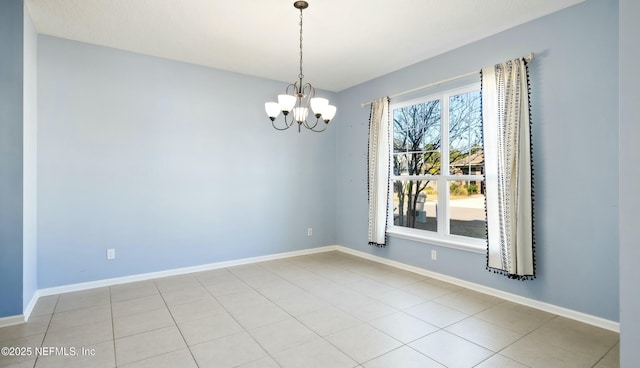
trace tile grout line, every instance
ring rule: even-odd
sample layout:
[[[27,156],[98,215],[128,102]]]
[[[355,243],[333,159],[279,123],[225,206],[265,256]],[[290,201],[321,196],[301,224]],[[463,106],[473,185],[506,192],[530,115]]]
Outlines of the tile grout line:
[[[496,355],[501,355],[500,353],[509,347],[528,336],[549,322],[559,317],[558,315],[552,313],[553,317],[538,326],[532,330],[524,334],[512,342],[497,351],[495,351],[487,347],[481,345],[463,336],[459,335],[454,332],[447,330],[447,328],[470,318],[474,317],[488,324],[519,334],[519,332],[508,328],[497,325],[492,322],[479,317],[475,317],[475,316],[491,308],[508,302],[508,301],[500,298],[501,302],[476,312],[469,314],[454,307],[443,304],[437,301],[438,298],[455,293],[456,291],[425,301],[428,302],[432,302],[452,309],[462,313],[467,314],[467,316],[461,320],[455,322],[443,327],[440,327],[440,331],[446,332],[484,349],[489,350],[492,354],[488,357],[480,362],[477,363],[476,366],[485,361],[490,359]],[[526,364],[518,360],[506,356],[502,356],[508,359],[526,366]],[[433,332],[422,337],[421,338],[431,335],[436,332]],[[431,360],[436,360],[430,357],[429,357]],[[419,339],[413,340],[415,341],[420,340]],[[428,321],[423,321],[428,323]]]
[[[362,364],[357,361],[345,352],[325,338],[327,337],[321,335],[296,317],[291,314],[287,311],[283,310],[286,313],[292,318],[312,332],[323,341],[336,349],[347,357],[355,362],[357,364],[353,367],[358,367]],[[283,278],[276,274],[273,274],[283,280],[290,283],[304,291],[309,293],[314,296],[317,297],[312,291],[305,288],[299,286],[292,282],[288,280]],[[293,349],[300,346],[305,344],[301,344],[288,348],[282,351],[284,352]],[[311,271],[310,272],[319,277],[326,279],[326,277],[315,272]],[[344,310],[334,306],[323,298],[319,298],[324,302],[325,300],[330,305],[344,312]],[[275,304],[275,302],[271,300],[266,296],[258,291],[260,290],[254,289],[259,293],[269,300],[271,302]],[[365,324],[365,322],[359,320],[360,324]],[[280,365],[275,358],[272,357],[275,362]],[[281,306],[276,305],[276,306],[282,310]],[[273,273],[272,271],[268,270],[266,271]]]
[[[216,296],[212,294],[210,290],[203,284],[201,280],[196,277],[194,277],[197,282],[206,290],[207,294],[211,296],[221,307],[242,329],[255,343],[259,345],[264,352],[275,361],[275,360],[269,353],[253,336],[227,308]],[[253,290],[253,288],[227,268],[221,268],[230,273],[237,279],[241,282],[249,287]],[[226,335],[228,336],[223,336],[196,344],[194,345],[198,345],[230,336],[231,335]],[[191,351],[191,347],[187,345],[190,351]]]
[[[224,304],[220,302],[200,280],[196,276],[196,279],[207,291],[236,322],[251,338],[258,345],[265,351],[266,355],[272,359],[278,366],[281,366],[274,356],[258,341],[256,339],[250,331],[243,325],[236,318],[227,308]],[[244,280],[227,268],[223,269],[230,273],[234,276],[234,277],[267,300],[275,305],[273,301],[263,294],[257,289],[250,285]],[[282,309],[280,306],[276,305],[282,311],[306,327],[307,326],[287,311]],[[291,282],[268,270],[261,267],[266,271],[284,281]],[[263,326],[257,327],[255,328],[265,327],[283,321],[276,321]],[[317,335],[321,338],[323,338],[310,328],[308,329]],[[232,293],[227,295],[234,294]]]
[[[157,284],[156,279],[152,279],[154,287],[155,287],[163,301],[164,304],[173,321],[175,326],[184,342],[186,347],[190,354],[196,367],[200,367],[188,344],[184,335],[177,322],[166,301],[165,297],[160,289]],[[158,355],[168,354],[179,350],[179,349],[167,352]]]
[[[596,368],[600,362],[604,360],[606,356],[610,353],[619,345],[619,341],[611,347],[605,354],[596,361],[592,367],[592,368]]]
[[[450,308],[466,315],[466,317],[459,321],[454,322],[446,326],[442,327],[436,326],[439,329],[430,333],[420,337],[408,343],[403,343],[400,341],[403,345],[391,350],[392,351],[400,348],[401,347],[405,346],[430,359],[440,364],[444,365],[444,363],[438,361],[432,357],[427,356],[419,351],[415,350],[414,348],[408,345],[411,343],[438,332],[445,332],[462,339],[474,345],[491,352],[491,355],[482,361],[477,363],[476,365],[480,364],[484,361],[491,358],[496,355],[503,350],[507,348],[505,347],[497,352],[485,347],[465,338],[447,330],[446,328],[462,321],[472,317],[494,306],[490,306],[480,311],[471,314],[446,305],[440,303],[435,300],[440,297],[458,292],[452,289],[450,292],[434,298],[427,299],[422,303],[416,304],[418,305],[431,302],[438,304],[445,307]],[[366,274],[360,273],[356,271],[355,272],[363,277],[368,280],[379,281],[371,278]],[[378,330],[375,326],[372,326],[368,323],[371,321],[364,321],[364,323],[379,331],[388,336],[393,337],[387,334],[383,331]],[[380,282],[391,287],[396,290],[404,290],[404,287],[400,287],[394,286]],[[367,361],[368,362],[390,352],[389,351]],[[416,280],[415,282],[404,285],[405,287],[422,281]],[[518,341],[526,335],[523,336],[507,346],[507,347]],[[403,311],[407,308],[397,310],[398,312],[407,313]],[[422,298],[422,296],[415,294],[405,290],[407,292]],[[497,304],[498,305],[507,302],[503,300],[502,302]],[[431,279],[431,278],[425,276],[427,281]],[[315,272],[316,275],[323,277],[325,277],[321,275]],[[369,296],[364,294],[360,293],[359,294],[367,297]],[[352,290],[357,291],[356,289],[350,288]],[[484,321],[491,324],[493,323],[486,321]],[[429,323],[427,320],[423,322]],[[415,318],[421,319],[417,317],[413,316]],[[365,364],[365,362],[359,364]],[[336,347],[341,351],[338,347]],[[345,352],[342,353],[346,354]]]
[[[113,305],[112,292],[112,288],[110,285],[108,289],[109,291],[109,304],[111,319],[113,343],[114,359],[114,364],[116,368],[118,366],[117,359],[116,341],[115,334],[115,319],[113,313]]]
[[[55,304],[52,310],[50,319],[42,339],[40,346],[41,348],[44,344],[44,342],[49,332],[57,306],[59,302],[59,295],[57,295]],[[34,367],[36,367],[38,362],[39,358],[37,355],[34,361]]]
[[[446,328],[482,313],[484,311],[491,308],[490,307],[483,310],[470,315],[464,319],[460,321],[451,324],[441,329],[451,334],[483,348],[492,352],[493,354],[480,362],[477,363],[474,367],[481,364],[485,361],[490,359],[497,355],[500,355],[508,359],[520,364],[524,366],[529,366],[524,363],[520,361],[500,354],[503,351],[516,343],[532,333],[539,328],[548,322],[548,321],[544,323],[513,341],[499,350],[495,351],[487,347],[481,345],[475,342],[457,334],[451,331],[446,330]],[[496,325],[490,321],[485,320],[479,317],[475,317],[486,323],[490,324],[499,328],[503,328],[511,332],[521,334],[511,329]],[[498,305],[502,304],[508,301],[504,301],[502,302],[495,305]],[[549,320],[551,320],[557,317],[557,315],[553,315],[555,316]]]
[[[360,366],[374,359],[405,346],[411,348],[406,344],[392,336],[370,324],[369,321],[363,321],[341,308],[334,305],[329,301],[323,298],[319,298],[324,302],[353,317],[359,321],[360,323],[354,327],[361,325],[365,325],[379,332],[400,343],[401,345],[397,347],[361,363],[356,360],[325,337],[320,335],[294,316],[292,316],[294,319],[311,330],[323,340],[327,343],[335,348],[343,354],[356,362],[356,366]],[[355,292],[364,297],[376,300],[375,298],[361,293],[347,285],[338,284],[338,287],[343,286]],[[391,314],[401,312],[403,311],[400,310],[381,301],[380,302],[394,310]],[[317,276],[327,279],[327,277],[312,270],[310,271]],[[365,275],[354,272],[367,280],[378,281],[372,279]],[[347,329],[347,328],[333,332],[332,334],[338,333]],[[311,293],[313,295],[312,291],[302,288],[307,292]],[[418,353],[424,356],[425,355],[419,352]],[[391,286],[396,289],[398,288]],[[330,281],[334,281],[329,279],[328,279]],[[292,281],[284,280],[290,282]],[[430,335],[428,334],[424,336]]]

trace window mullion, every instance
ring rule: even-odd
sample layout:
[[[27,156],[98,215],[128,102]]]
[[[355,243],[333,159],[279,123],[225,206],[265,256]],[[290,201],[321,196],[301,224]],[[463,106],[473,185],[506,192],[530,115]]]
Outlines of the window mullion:
[[[394,180],[437,180],[442,176],[438,175],[391,175],[391,179]]]
[[[449,98],[445,94],[441,100],[441,170],[441,175],[438,184],[438,205],[437,224],[438,234],[442,236],[449,235],[449,191],[446,178],[449,174]]]
[[[441,101],[442,108],[441,113],[441,155],[442,159],[441,168],[441,175],[446,176],[450,174],[449,169],[449,158],[450,154],[449,149],[449,104],[448,97],[446,94]]]

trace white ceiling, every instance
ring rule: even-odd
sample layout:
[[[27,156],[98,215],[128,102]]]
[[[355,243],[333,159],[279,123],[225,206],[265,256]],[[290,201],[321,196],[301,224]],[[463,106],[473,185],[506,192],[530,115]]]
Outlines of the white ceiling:
[[[293,7],[293,0],[26,0],[28,10],[39,33],[237,72],[292,83],[298,76],[298,34],[299,11]],[[564,8],[585,0],[308,0],[309,6],[304,12],[304,78],[316,87],[332,91],[339,91]]]

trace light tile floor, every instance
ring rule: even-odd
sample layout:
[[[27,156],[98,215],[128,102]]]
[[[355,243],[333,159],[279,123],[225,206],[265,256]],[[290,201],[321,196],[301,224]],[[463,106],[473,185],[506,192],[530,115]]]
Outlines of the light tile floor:
[[[0,357],[1,367],[244,367],[398,368],[459,367],[499,368],[534,367],[594,367],[599,368],[618,367],[618,334],[432,279],[337,252],[318,254],[44,297],[39,300],[28,323],[0,329],[0,347],[22,348],[11,352],[23,354]]]

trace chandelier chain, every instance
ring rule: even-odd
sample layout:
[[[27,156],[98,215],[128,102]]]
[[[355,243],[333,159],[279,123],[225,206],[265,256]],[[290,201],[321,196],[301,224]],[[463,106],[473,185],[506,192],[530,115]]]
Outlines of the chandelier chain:
[[[302,80],[304,76],[303,73],[303,9],[300,9],[300,21],[299,23],[300,27],[299,48],[300,49],[299,54],[300,57],[299,62],[300,67],[299,76],[298,76],[302,84]]]

